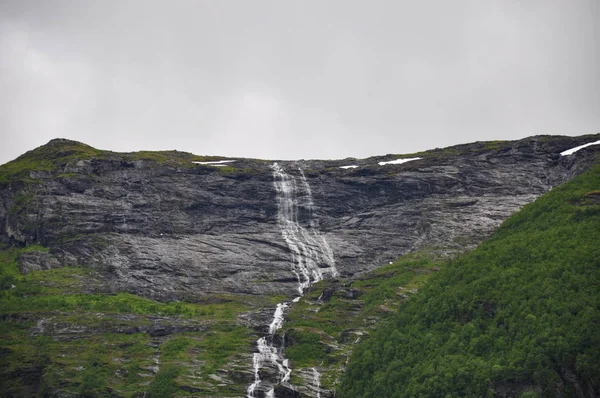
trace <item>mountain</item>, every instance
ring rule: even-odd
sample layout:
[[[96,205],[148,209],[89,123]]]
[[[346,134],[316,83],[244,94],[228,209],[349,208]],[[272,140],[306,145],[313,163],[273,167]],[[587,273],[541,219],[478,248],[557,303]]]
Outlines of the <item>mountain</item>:
[[[485,241],[475,250],[451,262],[430,279],[422,290],[354,352],[339,395],[343,397],[474,396],[519,397],[600,397],[600,282],[600,162],[589,171],[538,199],[504,222],[491,239]]]
[[[589,169],[596,161],[597,145],[563,157],[560,152],[599,139],[600,135],[575,137],[538,136],[516,141],[481,142],[411,154],[382,156],[365,159],[280,161],[199,156],[179,151],[120,153],[99,150],[78,142],[56,139],[0,167],[0,286],[2,290],[0,368],[3,390],[17,396],[41,394],[67,396],[74,393],[113,396],[155,395],[234,396],[275,394],[279,396],[325,396],[335,389],[356,340],[387,318],[450,258],[476,247],[510,215],[534,199]],[[388,299],[392,281],[408,286]],[[316,363],[321,356],[331,363]],[[281,381],[289,368],[289,380]]]

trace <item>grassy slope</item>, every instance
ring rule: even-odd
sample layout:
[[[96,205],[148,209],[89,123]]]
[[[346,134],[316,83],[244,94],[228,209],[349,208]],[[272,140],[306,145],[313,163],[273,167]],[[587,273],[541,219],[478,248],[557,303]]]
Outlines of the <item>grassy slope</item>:
[[[286,342],[285,355],[293,364],[295,371],[292,375],[292,383],[300,385],[305,383],[297,377],[297,370],[315,368],[322,374],[321,386],[326,389],[335,390],[349,354],[357,341],[377,327],[378,323],[390,317],[407,297],[415,293],[438,267],[428,252],[417,252],[402,257],[392,264],[381,267],[351,282],[328,280],[322,281],[312,287],[298,303],[293,306],[280,333],[285,334]],[[330,298],[319,300],[319,296],[328,290],[333,293]]]
[[[472,252],[446,266],[387,323],[362,344],[354,353],[339,393],[341,397],[469,396],[491,396],[507,392],[514,396],[555,396],[563,392],[566,396],[575,396],[579,392],[600,391],[600,270],[600,205],[597,194],[600,187],[600,165],[596,165],[591,171],[556,189],[524,208],[504,223],[494,236]]]
[[[130,396],[142,392],[154,393],[154,396],[168,396],[167,392],[177,391],[178,396],[203,395],[236,396],[246,388],[246,379],[230,385],[222,385],[211,377],[224,367],[234,371],[246,372],[250,361],[246,354],[256,338],[253,330],[239,323],[238,314],[273,305],[278,298],[239,297],[222,295],[204,303],[171,302],[163,303],[126,293],[114,294],[89,294],[90,289],[102,292],[102,281],[93,269],[82,267],[71,267],[20,274],[16,264],[18,256],[24,251],[45,250],[37,245],[24,248],[4,248],[0,253],[0,389],[8,396],[35,396],[58,391],[85,394],[89,396]],[[166,336],[155,335],[150,331],[152,324],[167,328],[175,325],[181,329]],[[153,369],[155,357],[160,360],[160,371],[156,375]]]

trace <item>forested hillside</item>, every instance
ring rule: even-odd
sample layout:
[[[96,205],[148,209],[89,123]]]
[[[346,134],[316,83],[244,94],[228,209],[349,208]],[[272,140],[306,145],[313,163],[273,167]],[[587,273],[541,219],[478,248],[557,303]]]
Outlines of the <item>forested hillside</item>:
[[[355,349],[338,395],[342,397],[489,396],[515,397],[556,396],[599,396],[600,389],[600,164],[563,186],[554,189],[507,220],[492,237],[473,251],[448,264],[383,327]]]

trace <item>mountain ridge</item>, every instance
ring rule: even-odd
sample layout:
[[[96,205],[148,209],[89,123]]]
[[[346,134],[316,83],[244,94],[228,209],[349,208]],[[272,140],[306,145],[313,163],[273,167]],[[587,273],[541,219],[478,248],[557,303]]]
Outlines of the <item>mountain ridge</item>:
[[[57,357],[61,341],[86,340],[93,346],[100,344],[99,332],[110,333],[112,356],[129,363],[109,379],[125,395],[142,388],[138,377],[125,378],[125,372],[156,380],[162,370],[187,393],[214,396],[239,396],[254,379],[251,356],[254,341],[269,326],[276,303],[296,297],[298,280],[291,270],[294,255],[279,229],[277,195],[270,161],[237,158],[233,163],[210,164],[233,158],[200,156],[177,151],[120,153],[99,150],[73,141],[55,140],[0,167],[0,240],[5,258],[2,272],[4,295],[10,303],[3,311],[4,320],[24,318],[7,328],[6,341],[18,344],[18,332],[25,329],[48,354],[38,360],[45,364],[39,381],[54,392],[59,379],[71,386],[67,390],[91,388],[94,381]],[[413,154],[351,159],[359,168],[343,169],[350,159],[279,161],[291,178],[304,177],[308,186],[297,191],[298,226],[319,232],[332,249],[339,275],[340,294],[354,297],[354,293],[342,286],[408,253],[425,253],[428,258],[447,258],[475,247],[512,213],[544,193],[588,169],[596,161],[597,145],[565,158],[561,151],[598,139],[600,135],[576,137],[536,136],[517,141],[472,143]],[[306,389],[278,388],[278,395],[295,394],[314,396],[336,384],[325,374],[326,387],[314,387],[310,367],[297,382],[311,387]],[[130,332],[143,343],[133,346],[141,352],[153,352],[142,357],[119,346]],[[220,336],[223,358],[206,348],[213,336]],[[96,359],[78,353],[72,360],[87,369]],[[401,164],[378,165],[397,158],[422,158]],[[105,326],[100,328],[93,309],[103,310]],[[332,339],[346,339],[354,333],[348,328]],[[13,347],[9,354],[17,358],[24,353]],[[110,310],[111,305],[125,313],[124,318]],[[114,367],[101,358],[96,361],[108,369]],[[9,368],[17,381],[17,372],[24,367]],[[299,328],[295,334],[298,344],[303,338]],[[194,355],[203,358],[203,365],[195,362]],[[148,363],[153,358],[166,366]],[[180,373],[168,370],[175,363]],[[74,310],[79,319],[67,314]],[[265,376],[277,376],[265,370]]]

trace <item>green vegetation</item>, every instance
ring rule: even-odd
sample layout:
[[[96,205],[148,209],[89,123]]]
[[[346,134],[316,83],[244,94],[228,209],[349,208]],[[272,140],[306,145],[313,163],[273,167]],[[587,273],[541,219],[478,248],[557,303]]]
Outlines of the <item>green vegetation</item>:
[[[17,258],[21,253],[33,251],[46,251],[47,249],[38,245],[31,245],[25,248],[9,248],[2,250],[0,249],[0,294],[5,295],[7,294],[3,292],[13,288],[12,286],[16,284],[22,277],[17,267]]]
[[[463,156],[471,156],[488,152],[492,152],[505,151],[511,148],[515,143],[515,141],[493,140],[495,141],[479,141],[467,144],[462,144],[449,147],[441,148],[407,154],[400,154],[396,155],[398,159],[418,157],[440,160],[450,157]],[[560,136],[546,135],[548,136],[541,136],[537,138],[540,144],[545,145],[554,141],[564,139],[564,137]],[[579,138],[587,137],[591,141],[600,138],[600,134],[590,134]]]
[[[245,176],[253,174],[257,174],[260,170],[249,168],[244,168],[229,166],[219,166],[221,167],[217,167],[220,174],[224,176]],[[213,167],[211,166],[204,166],[207,167]]]
[[[255,340],[255,336],[252,335],[250,330],[240,326],[228,324],[223,324],[213,329],[214,330],[204,336],[203,340],[199,343],[197,347],[206,361],[204,371],[207,373],[212,373],[225,364],[229,358],[235,354],[244,352]]]
[[[222,295],[208,297],[205,302],[160,302],[128,293],[108,294],[92,293],[88,291],[107,291],[99,274],[93,269],[82,267],[66,267],[21,275],[17,267],[17,259],[23,252],[48,250],[43,247],[34,245],[23,248],[0,248],[0,279],[0,387],[7,396],[37,396],[52,395],[58,392],[83,396],[133,396],[146,391],[148,396],[193,395],[199,390],[220,396],[237,395],[246,388],[245,382],[223,386],[212,378],[216,372],[237,362],[246,370],[249,365],[247,357],[241,356],[256,339],[253,330],[239,325],[237,318],[240,313],[268,305],[275,299]],[[153,337],[152,329],[167,329],[178,325],[182,331],[174,331],[164,336]],[[155,368],[154,358],[159,358],[160,368]],[[195,386],[181,391],[182,386]]]
[[[106,313],[123,313],[171,316],[175,315],[187,318],[212,317],[219,319],[233,319],[239,310],[244,307],[241,299],[224,300],[216,303],[202,304],[179,302],[162,303],[129,293],[107,294],[93,294],[81,292],[88,279],[98,278],[96,272],[90,269],[74,267],[66,267],[50,270],[32,272],[22,276],[17,269],[17,259],[21,253],[33,251],[43,251],[48,250],[38,245],[32,245],[25,248],[11,248],[0,252],[0,314],[7,314],[27,312],[32,313],[51,311],[57,309],[68,311],[94,311]]]
[[[336,339],[340,338],[342,332],[348,329],[362,326],[365,317],[385,314],[389,312],[383,307],[387,306],[394,307],[404,298],[405,294],[410,294],[425,282],[433,270],[437,269],[437,264],[428,258],[424,252],[417,252],[402,257],[391,265],[383,266],[359,278],[345,287],[337,287],[338,291],[327,301],[320,305],[317,312],[314,303],[324,289],[335,285],[336,281],[323,281],[316,284],[300,303],[294,306],[288,317],[285,326],[291,328],[295,328],[299,326],[318,328]],[[356,299],[346,297],[347,293],[360,298]],[[338,316],[345,313],[349,316]],[[352,314],[357,311],[361,313]]]
[[[286,335],[286,340],[293,342],[286,348],[286,356],[289,358],[293,358],[295,367],[310,367],[314,363],[322,362],[326,356],[327,352],[324,344],[321,343],[321,335],[318,333],[309,329],[290,329]]]
[[[0,184],[13,182],[24,183],[34,183],[39,182],[40,174],[47,173],[63,178],[77,178],[78,173],[64,171],[65,166],[76,166],[79,161],[95,159],[122,162],[126,165],[133,166],[133,162],[144,161],[184,168],[196,167],[193,161],[215,161],[225,159],[218,156],[200,156],[185,152],[175,151],[143,151],[127,153],[120,153],[97,149],[79,142],[61,139],[56,139],[43,146],[27,152],[16,159],[0,166]]]
[[[180,368],[173,366],[169,366],[162,369],[152,381],[148,393],[148,398],[158,398],[167,397],[171,396],[179,390],[178,386],[176,383],[176,379],[180,372]]]
[[[397,155],[398,159],[418,157],[441,159],[450,156],[472,155],[475,153],[480,153],[492,151],[498,151],[504,149],[510,148],[513,143],[510,141],[496,140],[494,141],[480,141],[468,144],[459,145],[443,148],[438,148],[431,150],[424,151],[407,154],[401,154]]]
[[[52,171],[67,164],[71,161],[78,159],[87,159],[100,156],[105,156],[108,152],[99,150],[78,142],[65,140],[54,140],[46,145],[39,147],[20,156],[16,159],[0,166],[0,183],[13,182],[17,181],[26,183],[37,182],[29,173],[36,172]]]
[[[381,267],[360,277],[356,280],[345,284],[340,281],[330,280],[322,281],[314,285],[299,302],[295,304],[288,315],[282,331],[285,335],[286,345],[285,356],[290,359],[296,369],[317,367],[322,374],[322,387],[334,390],[338,383],[348,356],[356,342],[376,328],[378,323],[392,316],[406,298],[416,292],[439,267],[431,251],[421,251],[406,255],[392,264]],[[321,294],[328,291],[332,295],[323,301],[317,300]],[[302,382],[297,377],[296,382]]]
[[[33,312],[43,312],[60,308],[67,311],[96,311],[106,313],[124,313],[169,316],[176,315],[188,318],[197,317],[217,317],[221,319],[232,319],[236,312],[230,310],[230,304],[212,304],[202,305],[179,302],[173,302],[163,303],[127,293],[109,294],[41,294],[45,289],[34,290],[30,289],[27,283],[19,283],[27,287],[11,289],[3,298],[3,306],[0,310],[0,313]],[[59,278],[66,275],[75,275],[74,269],[65,269],[61,272],[54,272]]]
[[[600,166],[595,166],[592,170],[540,198],[506,221],[492,238],[480,245],[477,249],[446,265],[390,319],[355,350],[339,391],[340,397],[473,396],[491,396],[499,389],[510,390],[514,396],[576,396],[578,390],[599,392],[600,388],[600,335],[598,331],[600,320],[600,203],[585,199],[600,187]]]

